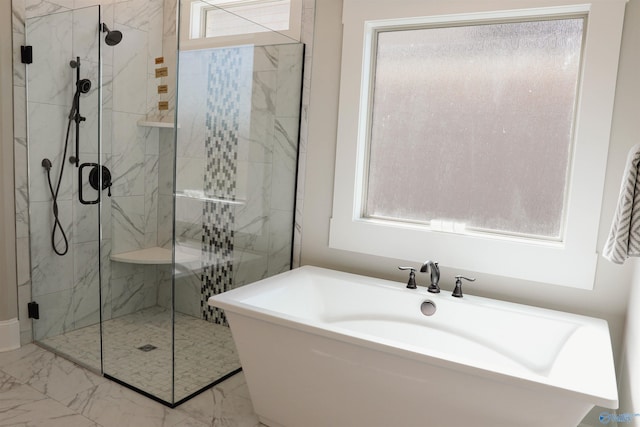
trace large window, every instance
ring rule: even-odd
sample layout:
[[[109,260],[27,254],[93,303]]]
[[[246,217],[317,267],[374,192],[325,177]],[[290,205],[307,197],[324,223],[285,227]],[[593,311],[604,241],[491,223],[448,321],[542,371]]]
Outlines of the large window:
[[[374,34],[369,115],[368,166],[363,217],[428,223],[433,228],[444,223],[475,230],[557,240],[562,238],[567,177],[572,141],[584,24],[585,17],[422,28],[382,28]],[[422,195],[417,197],[416,189],[421,189]]]
[[[625,0],[597,0],[588,4],[571,1],[549,7],[549,0],[528,0],[529,9],[510,10],[510,0],[498,0],[487,6],[476,2],[400,1],[388,6],[383,0],[345,0],[342,74],[333,215],[330,234],[331,247],[419,262],[431,258],[448,267],[588,289],[592,288],[597,258],[596,245]]]

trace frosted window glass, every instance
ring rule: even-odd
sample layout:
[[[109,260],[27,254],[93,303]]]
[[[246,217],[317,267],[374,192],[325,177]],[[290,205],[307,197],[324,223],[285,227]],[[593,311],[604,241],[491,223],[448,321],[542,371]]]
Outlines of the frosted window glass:
[[[436,219],[465,223],[469,228],[555,239],[561,238],[579,70],[584,20],[580,18],[384,31],[377,34],[372,104],[370,114],[369,166],[364,211],[364,217],[426,222]]]

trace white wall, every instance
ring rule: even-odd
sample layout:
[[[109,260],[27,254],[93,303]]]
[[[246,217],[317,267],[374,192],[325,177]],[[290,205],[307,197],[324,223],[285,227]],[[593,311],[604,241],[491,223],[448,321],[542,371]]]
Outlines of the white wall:
[[[640,413],[640,296],[640,261],[634,261],[635,267],[629,301],[620,368],[618,386],[619,384],[620,402],[619,414],[633,414]],[[636,427],[640,427],[640,416],[634,416],[629,426]]]
[[[310,264],[400,281],[406,281],[406,275],[396,269],[407,261],[376,257],[328,248],[329,220],[332,212],[333,176],[335,158],[342,28],[341,23],[342,0],[323,0],[316,3],[316,13],[308,133],[303,212],[302,219],[301,264]],[[478,280],[465,288],[469,293],[603,318],[609,322],[616,357],[620,354],[625,313],[632,271],[631,262],[619,267],[599,257],[594,289],[590,291],[574,289],[464,271],[442,268],[442,287],[451,290],[453,286],[453,275],[463,273],[475,276]],[[640,25],[639,0],[630,0],[627,8],[613,125],[607,167],[602,212],[598,237],[598,250],[602,249],[607,236],[618,195],[623,170],[628,150],[640,138],[640,84],[637,75],[639,57],[637,29]],[[424,247],[422,257],[438,261],[438,248]],[[428,187],[416,190],[415,197],[429,197]],[[419,283],[424,285],[428,279],[420,274]]]
[[[0,72],[0,205],[9,207],[0,211],[0,321],[17,318],[18,314],[16,276],[15,237],[16,239],[15,222],[13,207],[14,203],[13,190],[13,151],[12,78],[11,67],[1,67]],[[12,56],[11,29],[11,5],[3,2],[0,6],[0,63],[10,64]],[[0,328],[0,335],[4,331]]]
[[[619,74],[619,79],[614,130],[620,131],[615,136],[625,140],[626,145],[640,142],[640,124],[638,120],[640,113],[639,103],[640,95],[640,85],[638,81],[640,66],[640,54],[637,49],[640,44],[640,0],[631,0],[627,6],[625,26]],[[640,260],[634,260],[626,262],[634,267],[628,301],[626,324],[621,352],[621,361],[618,371],[618,378],[620,405],[618,414],[631,414],[640,413]],[[640,427],[640,416],[635,416],[629,424],[620,422],[619,426],[626,425]]]
[[[10,67],[1,67],[0,72],[0,206],[4,207],[0,211],[0,321],[17,318],[17,300],[15,242],[14,195],[13,167],[13,144],[12,93],[12,71]],[[0,6],[0,64],[10,64],[12,59],[11,12],[10,5],[3,2]],[[0,336],[4,330],[0,328]]]

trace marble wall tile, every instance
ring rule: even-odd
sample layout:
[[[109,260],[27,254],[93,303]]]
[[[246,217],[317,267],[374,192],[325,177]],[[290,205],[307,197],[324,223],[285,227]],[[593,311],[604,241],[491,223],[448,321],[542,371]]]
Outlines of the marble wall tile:
[[[102,240],[111,240],[113,235],[112,230],[112,197],[108,197],[108,190],[103,190],[102,197],[100,207],[100,235]],[[111,164],[108,158],[105,162],[105,166],[111,169]]]
[[[112,265],[117,263],[110,261],[111,251],[111,239],[103,239],[101,242],[101,266],[100,274],[101,278],[100,287],[102,306],[102,319],[107,320],[112,318],[111,301],[112,296],[111,289]]]
[[[173,70],[173,74],[177,72],[177,40],[175,34],[163,37],[163,55],[165,59],[165,64],[169,70]],[[165,100],[167,100],[169,104],[169,110],[164,114],[171,122],[175,121],[176,91],[176,80],[175,75],[169,77],[164,79],[168,87],[168,92],[165,96]]]
[[[122,25],[113,27],[123,32],[123,39],[113,52],[113,107],[114,111],[145,115],[147,108],[146,88],[147,84],[147,32]]]
[[[66,233],[69,244],[68,254],[61,256],[55,255],[51,245],[51,235],[53,227],[53,216],[50,202],[31,202],[31,221],[31,277],[34,300],[42,295],[72,288],[73,284],[73,236],[71,231],[72,223],[71,201],[63,201],[58,203],[59,213],[59,219]],[[65,248],[61,234],[57,229],[55,242],[59,252]]]
[[[58,13],[68,11],[72,9],[74,0],[24,0],[25,8],[25,16],[28,18]]]
[[[305,45],[304,56],[304,65],[302,91],[300,134],[300,143],[298,159],[298,171],[296,193],[296,205],[294,234],[293,267],[299,267],[301,262],[302,236],[302,217],[303,203],[305,188],[305,175],[307,156],[307,151],[306,147],[308,132],[308,112],[310,101],[310,88],[315,14],[315,4],[316,0],[303,0],[303,10],[301,40]]]
[[[158,290],[157,299],[157,305],[167,309],[171,309],[173,305],[172,302],[172,270],[173,270],[171,265],[159,265],[157,269]]]
[[[168,45],[169,49],[175,50],[176,44],[177,26],[177,22],[178,0],[164,0],[163,11],[163,37],[166,38],[170,37],[174,39],[173,45]]]
[[[125,263],[119,262],[111,262],[111,279],[119,279],[128,277],[134,275],[144,274],[144,265],[140,264]]]
[[[208,81],[208,68],[207,59],[209,55],[201,51],[186,51],[180,53],[180,69],[178,77],[178,85],[180,89],[180,104],[178,110],[178,121],[176,153],[180,157],[204,157],[205,150],[206,126],[207,100],[206,96]]]
[[[182,242],[186,244],[193,242],[199,247],[201,241],[203,217],[203,201],[199,199],[195,199],[182,197],[177,197],[175,201],[175,238],[177,243]]]
[[[101,7],[101,21],[107,25],[110,30],[121,30],[121,28],[116,28],[116,25],[114,21],[115,7],[117,0],[113,0],[113,3],[109,0],[105,4],[103,3]],[[115,46],[108,46],[104,41],[104,36],[107,35],[103,33],[100,38],[102,47],[101,52],[103,65],[112,67],[114,63],[113,59],[114,57],[114,53],[118,48]],[[90,2],[94,0],[86,0]],[[124,32],[123,37],[124,39]]]
[[[75,168],[67,161],[75,146],[72,129],[69,136],[67,146],[67,156],[63,157],[69,113],[67,107],[42,103],[29,102],[30,131],[29,146],[29,156],[30,184],[29,193],[30,201],[50,201],[52,198],[48,184],[46,171],[42,165],[42,159],[47,158],[53,163],[50,172],[52,184],[55,190],[62,165],[65,161],[63,176],[58,194],[58,200],[70,200],[72,196],[72,176]]]
[[[14,34],[20,34],[24,36],[25,29],[25,25],[26,7],[25,0],[12,0],[11,4],[12,10],[12,30]]]
[[[277,46],[256,46],[254,50],[253,67],[253,72],[264,71],[273,71],[277,70],[278,66],[278,60],[279,50]]]
[[[152,80],[155,80],[155,70],[159,65],[155,65],[155,58],[158,57],[163,56],[163,29],[164,15],[162,5],[163,7],[164,0],[147,0],[147,12],[149,23],[147,31],[148,35],[147,66],[147,74],[153,74]],[[169,78],[175,79],[175,69],[169,69]]]
[[[29,199],[28,176],[27,155],[26,138],[14,138],[14,169],[15,201],[16,229],[16,238],[29,238]]]
[[[243,161],[266,163],[272,162],[272,156],[275,134],[274,130],[276,117],[273,111],[265,110],[253,110],[250,115],[244,117],[250,118],[249,129],[249,138],[244,138],[242,132],[238,150],[238,160]]]
[[[92,242],[73,244],[74,256],[74,284],[72,298],[72,304],[74,328],[79,328],[98,323],[100,319],[100,297],[99,266],[98,262],[99,258],[99,243],[97,240]]]
[[[20,32],[14,30],[12,34],[13,40],[12,39],[13,51],[13,86],[26,87],[26,65],[21,63],[21,51],[20,47],[25,44],[25,39],[24,32],[20,33]],[[22,26],[22,27],[24,31],[24,26]]]
[[[263,231],[262,227],[264,219],[268,217],[271,193],[272,177],[271,164],[257,163],[238,162],[237,169],[237,199],[244,203],[236,208],[235,221],[236,231],[251,234],[261,234]]]
[[[40,319],[33,319],[33,338],[36,340],[41,340],[45,338],[55,336],[73,329],[73,313],[72,288],[60,291],[41,295],[32,295],[33,299],[38,302],[39,308]]]
[[[110,115],[113,108],[113,66],[105,63],[103,60],[102,67],[102,100],[103,116]],[[103,131],[106,126],[106,123],[103,123]]]
[[[84,8],[92,6],[100,5],[104,8],[106,6],[121,0],[74,0],[74,9]]]
[[[30,278],[30,264],[29,241],[29,237],[22,237],[16,239],[16,263],[18,286],[23,286],[29,282]]]
[[[26,121],[27,110],[26,91],[24,86],[13,86],[13,96],[14,100],[13,104],[14,110],[13,124],[14,128],[14,138],[27,138],[27,119]]]
[[[173,197],[166,195],[159,195],[158,200],[158,214],[157,223],[158,227],[157,232],[157,244],[159,247],[170,248],[172,244],[174,223],[173,218]]]
[[[157,234],[158,212],[158,155],[145,155],[145,222],[144,220],[145,227],[144,231],[145,235],[145,247],[153,247],[157,246]]]
[[[252,111],[263,111],[276,112],[276,95],[277,73],[276,71],[259,71],[253,73],[253,78],[252,107]]]
[[[29,102],[39,102],[70,106],[73,94],[73,70],[69,65],[70,60],[74,59],[72,47],[72,12],[66,12],[35,18],[27,19],[26,28],[26,42],[33,47],[33,63],[29,65],[28,77],[29,95]]]
[[[112,193],[114,197],[145,195],[144,162],[147,128],[138,127],[136,122],[144,116],[113,111],[112,148],[112,180],[113,184]]]
[[[145,31],[149,31],[151,23],[157,15],[162,15],[163,0],[130,0],[125,2],[117,2],[115,5],[115,16],[114,14],[115,23],[135,29]]]
[[[202,316],[202,308],[200,307],[201,293],[201,270],[182,269],[180,265],[176,266],[177,274],[175,280],[175,308],[177,312],[199,318]]]
[[[281,117],[299,117],[300,111],[300,105],[299,103],[301,91],[302,77],[302,65],[303,47],[301,44],[279,45],[279,49],[276,97],[276,116]]]
[[[128,276],[112,278],[111,283],[111,307],[112,317],[117,317],[135,312],[155,305],[157,300],[157,287],[155,281],[155,266],[144,265],[141,272]],[[150,283],[146,283],[145,277],[149,276],[153,273],[153,279]]]
[[[290,211],[294,209],[296,170],[298,139],[298,125],[299,121],[298,117],[277,118],[275,125],[275,142],[273,152],[271,198],[271,208],[276,209]]]
[[[99,26],[100,20],[99,11],[97,7],[86,7],[72,11],[72,52],[74,57],[80,57],[82,66],[84,61],[88,61],[97,63],[99,60],[99,50],[101,35]]]
[[[28,315],[28,302],[32,301],[31,296],[31,283],[29,279],[26,282],[19,285],[18,288],[18,314],[20,326],[21,346],[33,341],[32,322]]]
[[[265,253],[252,253],[252,252],[236,250],[234,252],[232,289],[249,284],[268,277],[268,255]]]
[[[270,216],[269,246],[268,269],[268,275],[274,275],[289,270],[291,263],[292,238],[293,218],[293,210],[286,211],[272,210]]]
[[[144,196],[115,197],[111,198],[112,208],[112,251],[116,254],[130,251],[144,248],[144,232],[145,228],[144,221]]]
[[[174,169],[175,146],[173,134],[173,130],[167,129],[161,129],[159,132],[159,155],[158,178],[158,191],[160,195],[169,196],[173,195]]]
[[[203,191],[204,189],[204,184],[203,180],[206,161],[204,158],[176,157],[176,182],[175,187],[177,192],[188,190]]]
[[[160,129],[150,127],[145,129],[145,155],[154,155],[159,156],[159,133]]]

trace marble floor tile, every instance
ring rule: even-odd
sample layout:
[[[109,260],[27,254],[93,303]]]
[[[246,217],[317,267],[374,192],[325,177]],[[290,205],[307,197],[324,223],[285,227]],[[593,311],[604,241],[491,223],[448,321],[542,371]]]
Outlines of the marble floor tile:
[[[56,400],[61,400],[75,395],[107,380],[59,356],[47,351],[32,351],[20,359],[2,366],[2,371],[10,375],[19,381]]]
[[[181,405],[177,410],[187,412],[190,416],[211,426],[222,427],[255,427],[262,426],[253,410],[251,400],[245,397],[241,389],[246,389],[246,385],[233,388],[230,392],[227,387],[221,385],[208,390]]]
[[[13,377],[1,371],[0,372],[0,414],[4,414],[5,411],[18,407],[25,404],[45,399],[48,397],[31,387],[23,384]],[[0,419],[4,418],[4,415],[0,415]]]
[[[25,427],[82,427],[86,426],[105,427],[262,427],[253,410],[243,373],[236,375],[195,397],[177,408],[172,409],[118,384],[100,377],[37,346],[30,344],[15,351],[0,353],[0,427],[16,426]]]
[[[41,427],[81,427],[90,426],[101,427],[96,422],[92,421],[81,415],[74,412],[60,403],[52,399],[45,399],[27,403],[9,408],[0,412],[0,426]]]

